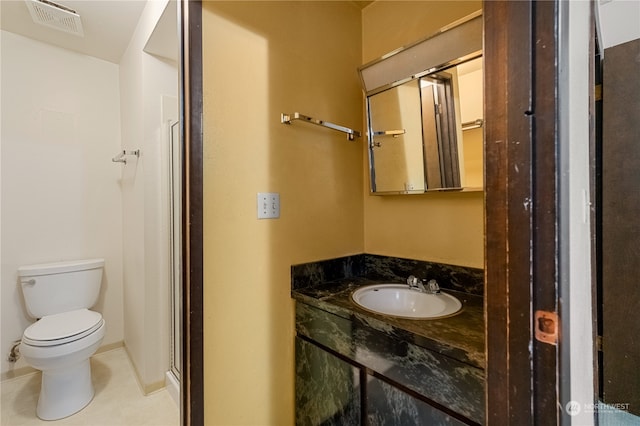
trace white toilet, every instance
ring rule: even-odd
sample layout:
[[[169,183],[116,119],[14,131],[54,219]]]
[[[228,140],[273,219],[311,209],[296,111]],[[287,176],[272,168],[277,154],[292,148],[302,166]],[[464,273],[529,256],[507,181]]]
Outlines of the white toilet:
[[[36,413],[42,420],[55,420],[69,416],[81,410],[91,401],[94,395],[89,358],[94,354],[102,342],[105,332],[105,322],[100,313],[89,310],[97,301],[100,289],[104,264],[104,259],[92,259],[26,266],[18,268],[18,276],[23,292],[27,311],[31,317],[40,319],[25,329],[19,351],[29,365],[42,371],[42,382]]]

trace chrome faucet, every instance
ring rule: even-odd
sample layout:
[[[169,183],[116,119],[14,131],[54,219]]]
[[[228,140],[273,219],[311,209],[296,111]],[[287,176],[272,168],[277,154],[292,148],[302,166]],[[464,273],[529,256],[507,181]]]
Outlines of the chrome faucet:
[[[420,279],[412,275],[407,278],[407,283],[411,289],[425,293],[436,294],[440,294],[440,288],[438,284],[435,279],[428,280],[428,283],[426,279]],[[424,282],[427,282],[427,286],[425,288]]]

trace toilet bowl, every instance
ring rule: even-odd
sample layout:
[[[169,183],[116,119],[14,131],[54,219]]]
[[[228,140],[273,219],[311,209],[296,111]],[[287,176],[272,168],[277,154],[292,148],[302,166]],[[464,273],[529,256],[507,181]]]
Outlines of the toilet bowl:
[[[66,417],[81,410],[93,399],[94,389],[91,378],[90,358],[100,346],[105,333],[105,322],[100,314],[86,309],[44,317],[26,329],[23,336],[20,351],[27,363],[42,372],[41,390],[36,411],[38,417],[44,420],[54,420]]]
[[[92,401],[95,393],[91,376],[90,358],[100,346],[105,334],[105,321],[100,313],[90,310],[97,300],[102,277],[103,259],[87,260],[28,266],[18,268],[18,274],[25,298],[25,304],[30,315],[38,320],[25,329],[20,346],[20,352],[29,365],[42,371],[41,389],[36,410],[37,416],[44,420],[55,420],[67,417],[79,411]]]

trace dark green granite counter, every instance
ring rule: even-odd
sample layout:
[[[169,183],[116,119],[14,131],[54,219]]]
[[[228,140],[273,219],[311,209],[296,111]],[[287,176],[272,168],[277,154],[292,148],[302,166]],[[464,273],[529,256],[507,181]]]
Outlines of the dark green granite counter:
[[[445,355],[478,368],[484,369],[484,325],[483,302],[481,297],[451,290],[443,291],[458,298],[463,304],[462,311],[457,315],[443,319],[421,320],[399,318],[370,312],[359,307],[351,299],[352,292],[362,286],[380,283],[380,281],[363,278],[350,278],[292,291],[292,297],[298,301],[350,320],[355,320],[388,335]]]
[[[406,418],[409,424],[482,424],[484,420],[484,346],[483,271],[477,269],[405,259],[363,254],[292,266],[292,296],[296,301],[296,417],[298,424],[322,424],[327,418],[320,413],[330,413],[343,419],[334,424],[357,423],[352,417],[366,411],[370,424],[384,424],[383,417],[400,418]],[[446,318],[423,320],[409,319],[374,313],[358,306],[351,299],[352,292],[363,286],[384,283],[403,283],[409,275],[430,279],[437,279],[442,291],[455,296],[462,302],[463,307],[459,314]],[[365,398],[358,397],[360,386],[364,389]],[[392,408],[392,414],[384,414]]]

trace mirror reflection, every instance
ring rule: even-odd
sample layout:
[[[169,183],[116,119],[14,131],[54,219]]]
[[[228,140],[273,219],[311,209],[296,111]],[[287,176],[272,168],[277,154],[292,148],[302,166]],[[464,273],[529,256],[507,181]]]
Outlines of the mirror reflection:
[[[420,110],[420,92],[418,80],[413,80],[372,96],[368,98],[370,138],[370,157],[372,184],[372,192],[425,192],[424,166],[422,142],[422,122]]]
[[[481,190],[483,182],[483,124],[482,58],[480,57],[446,69],[404,82],[367,97],[369,137],[369,154],[371,177],[371,191],[376,194],[419,193],[434,190]]]

